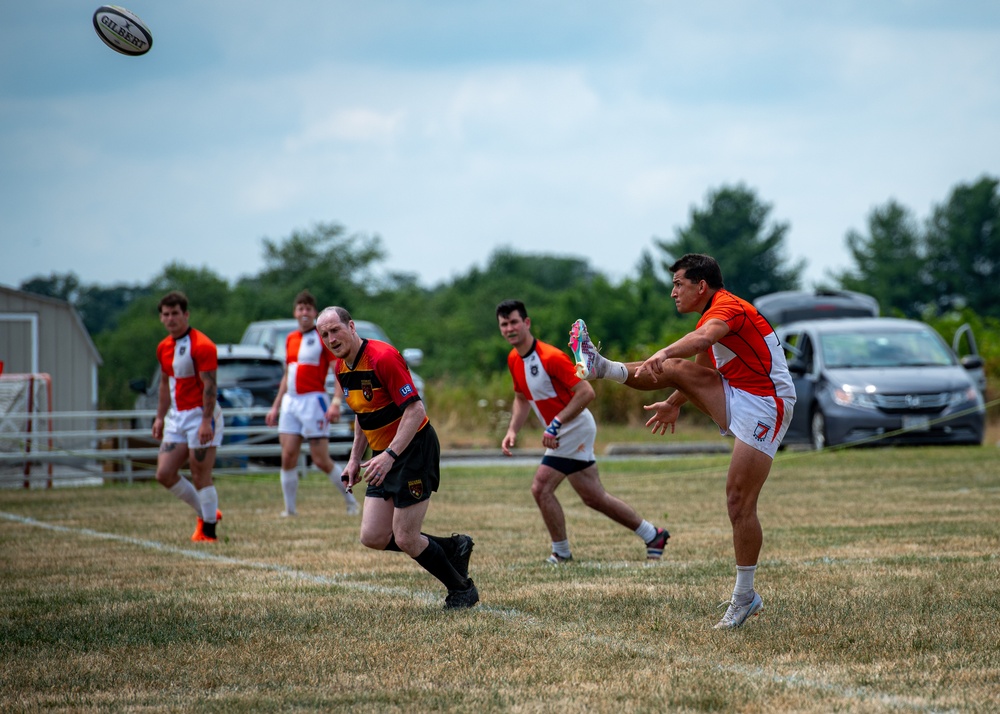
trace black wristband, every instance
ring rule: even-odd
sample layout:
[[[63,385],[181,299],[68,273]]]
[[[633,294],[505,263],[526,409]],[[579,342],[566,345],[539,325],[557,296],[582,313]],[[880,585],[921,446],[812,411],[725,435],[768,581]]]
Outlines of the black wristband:
[[[385,450],[384,448],[384,453],[386,453],[390,455],[394,460],[398,460],[399,456],[394,450],[389,447],[388,446]]]

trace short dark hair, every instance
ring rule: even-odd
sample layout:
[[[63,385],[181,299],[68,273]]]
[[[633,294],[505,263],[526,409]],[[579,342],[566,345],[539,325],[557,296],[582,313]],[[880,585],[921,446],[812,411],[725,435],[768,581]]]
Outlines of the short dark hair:
[[[500,317],[507,318],[514,312],[518,312],[522,320],[528,317],[526,307],[522,301],[513,299],[508,299],[499,303],[496,308],[496,315],[499,320]]]
[[[296,307],[300,304],[304,304],[317,308],[317,303],[315,298],[308,289],[303,289],[296,297],[292,307]]]
[[[697,282],[704,280],[711,289],[724,289],[724,284],[721,269],[717,261],[709,255],[688,253],[683,256],[672,264],[669,269],[672,274],[680,270],[685,270],[685,277],[692,282]]]
[[[182,312],[188,312],[188,299],[183,292],[174,290],[168,293],[161,298],[158,305],[158,312],[162,312],[164,306],[172,307],[176,306],[180,308]]]

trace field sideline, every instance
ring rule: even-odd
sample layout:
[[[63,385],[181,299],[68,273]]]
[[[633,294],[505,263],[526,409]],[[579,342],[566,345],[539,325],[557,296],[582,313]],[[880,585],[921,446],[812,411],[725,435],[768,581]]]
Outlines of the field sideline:
[[[604,485],[674,535],[661,563],[648,566],[638,538],[582,505],[567,485],[560,489],[576,562],[557,569],[545,565],[549,542],[529,491],[531,467],[448,467],[424,529],[431,533],[470,532],[477,541],[470,568],[483,604],[469,612],[442,612],[444,588],[402,554],[374,553],[357,543],[358,518],[345,515],[340,498],[321,474],[312,473],[300,484],[300,517],[284,520],[277,475],[220,477],[217,481],[224,516],[218,545],[190,543],[194,514],[155,483],[44,491],[0,491],[1,596],[0,601],[0,708],[4,711],[487,711],[870,712],[995,711],[1000,680],[1000,462],[992,446],[782,453],[760,499],[766,539],[757,578],[765,612],[734,633],[713,631],[733,582],[732,548],[724,504],[725,456],[602,464]]]

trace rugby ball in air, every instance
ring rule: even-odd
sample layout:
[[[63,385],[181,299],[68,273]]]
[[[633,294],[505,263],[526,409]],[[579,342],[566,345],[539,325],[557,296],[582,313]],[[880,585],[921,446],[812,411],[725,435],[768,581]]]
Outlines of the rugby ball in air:
[[[98,8],[95,12],[93,18],[94,27],[98,35],[105,44],[112,49],[125,55],[136,56],[143,55],[149,51],[152,45],[152,36],[147,26],[133,13],[121,7],[110,5],[105,5]]]

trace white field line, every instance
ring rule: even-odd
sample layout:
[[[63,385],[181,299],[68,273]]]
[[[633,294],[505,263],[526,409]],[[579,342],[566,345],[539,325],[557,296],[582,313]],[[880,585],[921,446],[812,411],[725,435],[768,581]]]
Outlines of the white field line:
[[[214,562],[255,570],[267,571],[296,580],[361,592],[382,594],[411,599],[422,604],[435,604],[441,601],[440,594],[406,588],[381,586],[353,581],[351,574],[318,575],[276,564],[234,558],[200,550],[180,548],[153,541],[83,528],[74,528],[52,524],[11,513],[0,512],[1,519],[27,526],[70,535],[78,535],[123,543],[141,548],[198,560]],[[926,712],[947,712],[915,698],[885,694],[867,687],[850,687],[795,675],[784,675],[758,668],[739,665],[724,665],[704,658],[682,655],[675,658],[693,665],[713,667],[719,671],[762,680],[795,688],[819,690],[849,701],[878,702],[890,708]],[[663,657],[663,648],[640,646],[619,637],[597,637],[584,631],[580,625],[565,621],[556,624],[540,622],[534,617],[512,608],[499,608],[481,604],[476,611],[510,620],[519,620],[524,626],[553,628],[586,640],[646,657]],[[607,568],[629,567],[628,564],[602,564],[581,562],[576,567]],[[810,561],[811,565],[831,563],[823,561]],[[732,633],[720,633],[721,637]]]

